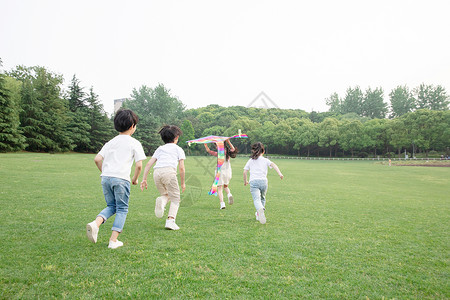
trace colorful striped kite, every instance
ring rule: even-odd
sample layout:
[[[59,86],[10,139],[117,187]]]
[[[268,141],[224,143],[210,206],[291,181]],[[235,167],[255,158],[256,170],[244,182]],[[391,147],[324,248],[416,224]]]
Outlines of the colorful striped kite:
[[[217,195],[217,188],[218,182],[220,175],[220,170],[225,160],[225,155],[224,144],[227,139],[234,138],[248,138],[247,134],[241,134],[239,129],[239,134],[234,136],[229,137],[217,136],[209,136],[201,138],[188,141],[187,142],[189,146],[193,143],[205,144],[208,143],[216,143],[217,147],[217,164],[216,173],[212,187],[210,191],[209,190],[209,195]]]

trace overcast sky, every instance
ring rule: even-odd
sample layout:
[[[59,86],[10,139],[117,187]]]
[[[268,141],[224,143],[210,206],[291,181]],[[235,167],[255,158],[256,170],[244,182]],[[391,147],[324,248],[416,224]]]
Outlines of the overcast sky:
[[[342,98],[347,88],[358,85],[363,89],[380,87],[384,89],[386,103],[390,91],[398,85],[406,85],[412,89],[422,83],[444,86],[450,94],[450,0],[368,1],[326,0],[322,1],[256,0],[224,1],[200,0],[158,1],[40,0],[0,0],[0,56],[5,71],[17,65],[33,66],[40,65],[64,76],[66,87],[75,73],[87,90],[92,85],[108,113],[113,112],[113,99],[128,97],[133,89],[145,85],[152,87],[162,83],[189,108],[203,107],[209,104],[248,106],[263,91],[278,107],[320,111],[328,111],[324,100],[336,91]]]

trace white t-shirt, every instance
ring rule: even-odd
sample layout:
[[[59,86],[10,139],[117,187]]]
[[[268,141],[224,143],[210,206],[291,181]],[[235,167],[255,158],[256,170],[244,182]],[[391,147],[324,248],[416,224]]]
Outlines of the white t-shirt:
[[[261,179],[259,180],[267,180],[267,175],[268,167],[272,168],[270,165],[273,163],[268,159],[262,156],[260,156],[256,159],[249,159],[249,160],[244,167],[244,170],[250,171],[250,179],[249,181]]]
[[[131,168],[134,160],[136,162],[146,159],[146,156],[140,142],[129,135],[118,135],[104,145],[98,154],[103,157],[102,170],[101,176],[106,176],[119,178],[130,181]]]
[[[158,147],[152,157],[157,159],[156,163],[154,167],[155,169],[157,168],[172,167],[176,169],[180,160],[186,160],[185,154],[183,149],[177,145],[173,143],[168,143]]]

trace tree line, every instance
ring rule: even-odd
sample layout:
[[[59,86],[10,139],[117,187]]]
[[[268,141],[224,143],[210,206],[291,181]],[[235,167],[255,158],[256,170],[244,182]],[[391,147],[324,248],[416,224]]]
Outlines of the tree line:
[[[116,134],[111,121],[99,100],[92,87],[87,92],[80,86],[80,82],[74,75],[69,87],[64,91],[63,84],[63,77],[39,66],[31,67],[18,66],[9,72],[0,74],[0,151],[5,152],[25,150],[35,152],[47,152],[51,153],[71,151],[84,152],[97,152],[104,143]]]
[[[383,102],[383,90],[368,88],[364,93],[359,87],[349,88],[342,99],[335,93],[325,100],[330,108],[328,112],[308,112],[298,109],[257,108],[240,106],[224,107],[214,104],[202,108],[189,109],[162,84],[152,88],[145,85],[133,89],[130,96],[123,106],[136,112],[140,119],[134,138],[140,140],[147,154],[151,155],[161,143],[158,133],[159,128],[165,124],[176,124],[184,131],[179,143],[191,154],[204,154],[204,150],[197,145],[188,148],[185,141],[209,135],[232,136],[240,130],[250,138],[234,140],[241,153],[248,153],[251,143],[258,141],[264,142],[268,153],[304,156],[386,156],[399,155],[405,151],[412,153],[435,151],[448,152],[450,141],[450,124],[449,99],[443,87],[423,84],[411,90],[405,86],[399,86],[390,93],[390,106]],[[87,91],[82,87],[79,79],[74,75],[67,88],[63,86],[64,78],[42,67],[30,67],[18,66],[13,70],[0,74],[0,152],[24,150],[42,152],[58,152],[71,151],[95,153],[100,150],[101,146],[115,135],[112,120],[105,112],[92,87]]]

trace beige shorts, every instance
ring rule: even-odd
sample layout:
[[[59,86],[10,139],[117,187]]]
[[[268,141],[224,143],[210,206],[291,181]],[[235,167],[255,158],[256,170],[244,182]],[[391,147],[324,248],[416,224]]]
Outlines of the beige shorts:
[[[156,187],[161,195],[168,195],[169,201],[176,202],[180,202],[180,191],[178,183],[177,174],[177,169],[169,167],[164,168],[158,168],[154,169],[154,173],[153,176]]]

